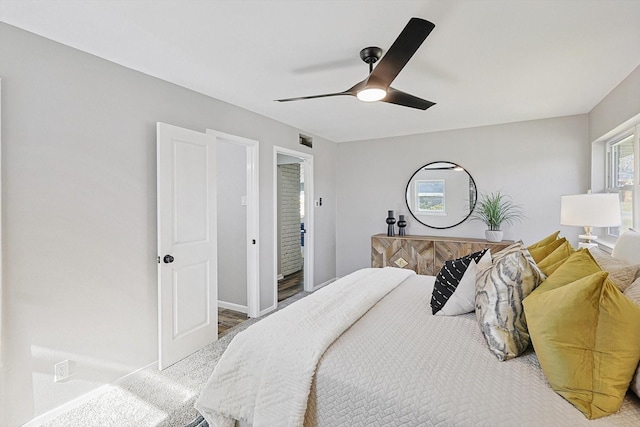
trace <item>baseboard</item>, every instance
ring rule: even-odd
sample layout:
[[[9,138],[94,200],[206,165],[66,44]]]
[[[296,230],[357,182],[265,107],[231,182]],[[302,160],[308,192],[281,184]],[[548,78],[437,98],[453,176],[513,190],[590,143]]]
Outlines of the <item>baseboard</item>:
[[[265,309],[260,311],[258,317],[261,317],[273,311],[277,308],[277,304],[275,305],[273,305]]]
[[[338,280],[339,278],[340,277],[335,277],[337,278],[334,278],[322,283],[315,286],[314,286],[312,291],[315,291]]]
[[[246,305],[242,305],[223,301],[218,300],[218,307],[220,308],[227,309],[247,314],[248,310],[248,309]]]
[[[115,380],[111,383],[103,385],[53,409],[36,417],[30,421],[22,425],[22,427],[38,427],[54,420],[60,416],[106,393],[131,377],[136,375],[145,370],[150,369],[157,369],[158,365],[158,360],[150,364],[128,374]]]

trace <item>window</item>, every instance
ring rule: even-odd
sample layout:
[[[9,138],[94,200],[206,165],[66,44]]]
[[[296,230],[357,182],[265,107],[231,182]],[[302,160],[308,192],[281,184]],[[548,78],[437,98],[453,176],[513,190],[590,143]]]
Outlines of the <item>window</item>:
[[[416,193],[418,212],[425,214],[445,214],[445,184],[444,180],[420,180],[416,182]]]
[[[632,131],[619,136],[607,142],[606,147],[607,152],[606,161],[606,192],[619,193],[622,219],[622,225],[619,227],[609,227],[608,234],[614,237],[620,236],[621,234],[634,226],[634,217],[636,214],[633,207],[634,194],[636,179],[636,161],[637,133]]]

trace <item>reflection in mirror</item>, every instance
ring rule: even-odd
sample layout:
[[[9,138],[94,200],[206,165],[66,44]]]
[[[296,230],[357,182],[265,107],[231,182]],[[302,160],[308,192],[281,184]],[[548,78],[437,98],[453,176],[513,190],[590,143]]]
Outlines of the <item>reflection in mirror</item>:
[[[415,219],[424,225],[432,228],[441,229],[450,228],[460,224],[468,218],[476,204],[477,194],[475,182],[469,173],[458,164],[442,161],[430,163],[420,168],[413,174],[406,187],[406,202],[409,210]]]

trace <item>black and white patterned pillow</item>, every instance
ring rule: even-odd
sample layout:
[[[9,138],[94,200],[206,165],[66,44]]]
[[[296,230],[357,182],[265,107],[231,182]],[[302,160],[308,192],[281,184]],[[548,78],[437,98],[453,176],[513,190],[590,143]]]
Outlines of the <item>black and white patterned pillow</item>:
[[[432,313],[435,315],[447,315],[451,316],[468,313],[474,311],[475,307],[475,291],[476,275],[479,270],[478,264],[485,266],[491,265],[491,255],[489,249],[485,249],[457,259],[446,261],[437,276],[435,282],[431,300]]]

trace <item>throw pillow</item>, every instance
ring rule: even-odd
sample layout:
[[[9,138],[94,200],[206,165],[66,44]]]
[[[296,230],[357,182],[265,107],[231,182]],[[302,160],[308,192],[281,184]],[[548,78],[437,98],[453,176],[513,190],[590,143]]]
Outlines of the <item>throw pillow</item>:
[[[574,251],[574,250],[568,241],[565,241],[557,248],[550,254],[538,263],[538,266],[543,273],[548,276],[552,272],[550,267],[555,265],[559,262],[567,259]]]
[[[542,369],[552,388],[576,407],[590,420],[617,412],[620,407],[640,359],[640,308],[623,295],[607,277],[609,273],[601,271],[556,289],[530,295],[524,302],[529,331],[533,345]]]
[[[532,257],[535,261],[537,263],[541,262],[544,258],[551,254],[551,253],[565,242],[566,242],[566,238],[561,238],[555,240],[547,245],[531,249],[529,247],[528,249]]]
[[[640,307],[640,278],[637,278],[624,292],[624,294]],[[635,372],[635,374],[630,386],[630,388],[636,395],[640,397],[640,363]]]
[[[526,349],[530,342],[522,304],[522,300],[532,292],[540,283],[543,277],[523,253],[524,247],[520,244],[521,249],[512,251],[494,262],[492,266],[480,272],[476,281],[476,317],[490,350],[499,360],[503,361],[516,357]]]
[[[615,258],[598,248],[590,248],[589,251],[600,266],[602,270],[609,272],[609,278],[623,291],[634,281],[640,265],[634,264],[636,265],[629,264],[623,260]]]
[[[476,275],[480,268],[485,268],[491,265],[491,255],[489,249],[484,249],[461,258],[446,261],[437,276],[435,282],[431,300],[432,313],[435,315],[445,315],[450,316],[468,313],[473,311],[475,307],[475,291]]]
[[[591,255],[589,251],[585,249],[579,249],[572,254],[551,274],[541,283],[539,287],[532,292],[532,294],[540,293],[560,287],[597,272],[601,272],[601,268]]]
[[[494,254],[492,254],[492,258],[493,262],[502,258],[514,252],[521,252],[523,246],[521,241],[518,241],[499,251]]]
[[[527,247],[527,249],[531,251],[531,250],[536,248],[545,246],[550,243],[554,241],[558,238],[560,231],[556,231],[548,236],[533,244]]]
[[[633,230],[628,230],[619,237],[612,251],[611,257],[619,259],[631,265],[640,263],[640,232]]]

